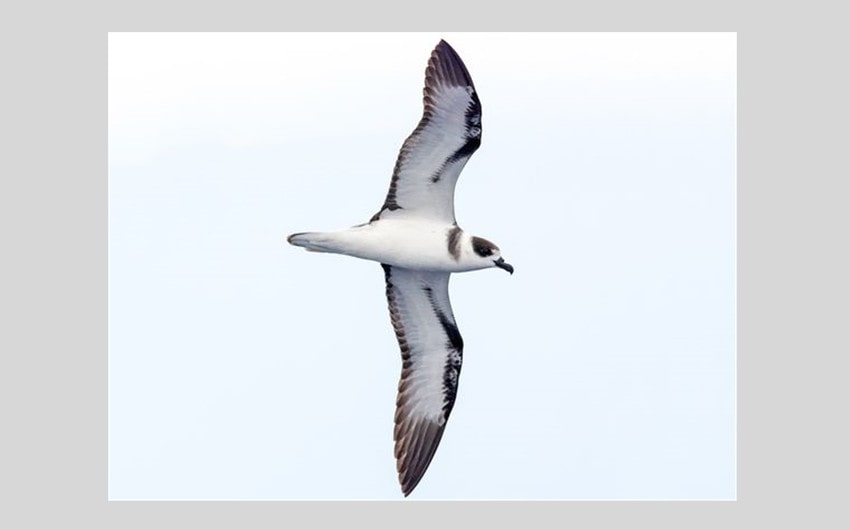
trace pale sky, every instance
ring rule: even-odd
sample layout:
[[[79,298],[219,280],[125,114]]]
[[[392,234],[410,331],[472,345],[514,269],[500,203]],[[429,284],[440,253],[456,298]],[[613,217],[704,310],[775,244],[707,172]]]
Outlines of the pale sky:
[[[393,455],[392,429],[400,356],[387,311],[380,265],[343,256],[307,253],[284,242],[291,232],[338,229],[367,221],[383,202],[398,149],[421,117],[421,91],[427,58],[442,37],[458,51],[473,77],[483,108],[483,141],[460,177],[456,197],[457,222],[467,231],[494,241],[517,271],[512,277],[497,269],[452,275],[452,306],[466,346],[457,401],[433,463],[410,499],[730,499],[736,496],[735,206],[736,38],[732,33],[700,34],[198,34],[114,33],[109,36],[109,490],[111,499],[401,499]]]

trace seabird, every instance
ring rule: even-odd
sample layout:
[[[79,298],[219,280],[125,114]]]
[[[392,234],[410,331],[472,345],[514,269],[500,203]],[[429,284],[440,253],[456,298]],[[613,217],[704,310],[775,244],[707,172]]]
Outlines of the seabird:
[[[424,113],[419,123],[402,145],[383,206],[368,222],[338,232],[303,232],[290,235],[287,242],[311,251],[337,253],[379,262],[384,270],[390,318],[401,350],[402,368],[396,404],[394,438],[399,482],[404,496],[409,495],[421,480],[436,451],[456,397],[464,344],[450,304],[448,286],[451,273],[498,267],[512,274],[515,269],[502,258],[499,247],[486,239],[468,234],[457,225],[454,209],[454,191],[459,174],[481,142],[481,105],[470,76],[462,60],[449,44],[441,40],[432,52],[426,71],[423,95]]]

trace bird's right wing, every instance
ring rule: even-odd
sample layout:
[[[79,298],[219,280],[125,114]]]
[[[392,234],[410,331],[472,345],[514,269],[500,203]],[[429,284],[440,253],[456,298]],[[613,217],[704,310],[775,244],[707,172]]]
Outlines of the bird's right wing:
[[[397,216],[427,218],[451,224],[455,223],[454,206],[454,191],[459,174],[470,157],[481,144],[481,106],[471,78],[462,60],[449,44],[441,40],[432,53],[427,67],[424,91],[424,112],[419,124],[405,141],[400,151],[384,204],[372,220]]]

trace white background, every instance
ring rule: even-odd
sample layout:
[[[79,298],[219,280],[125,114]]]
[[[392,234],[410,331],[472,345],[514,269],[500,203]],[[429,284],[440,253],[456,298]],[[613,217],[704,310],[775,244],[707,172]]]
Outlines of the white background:
[[[452,305],[466,345],[458,399],[435,459],[411,499],[734,499],[735,485],[735,34],[447,34],[110,34],[109,47],[109,498],[206,499],[401,499],[392,452],[392,421],[400,358],[387,314],[382,272],[379,265],[346,257],[308,253],[285,244],[285,235],[296,231],[336,229],[366,221],[382,204],[397,151],[420,117],[423,75],[429,52],[441,37],[454,46],[472,74],[483,106],[483,141],[459,180],[455,206],[461,227],[496,242],[517,271],[512,277],[496,269],[452,276]]]

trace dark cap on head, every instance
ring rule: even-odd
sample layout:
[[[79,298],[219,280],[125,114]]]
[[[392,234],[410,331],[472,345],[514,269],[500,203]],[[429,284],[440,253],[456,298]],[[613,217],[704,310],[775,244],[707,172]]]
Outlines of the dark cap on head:
[[[473,236],[472,241],[473,249],[476,254],[482,257],[488,257],[494,254],[494,252],[499,250],[497,246],[491,242],[483,238]]]

